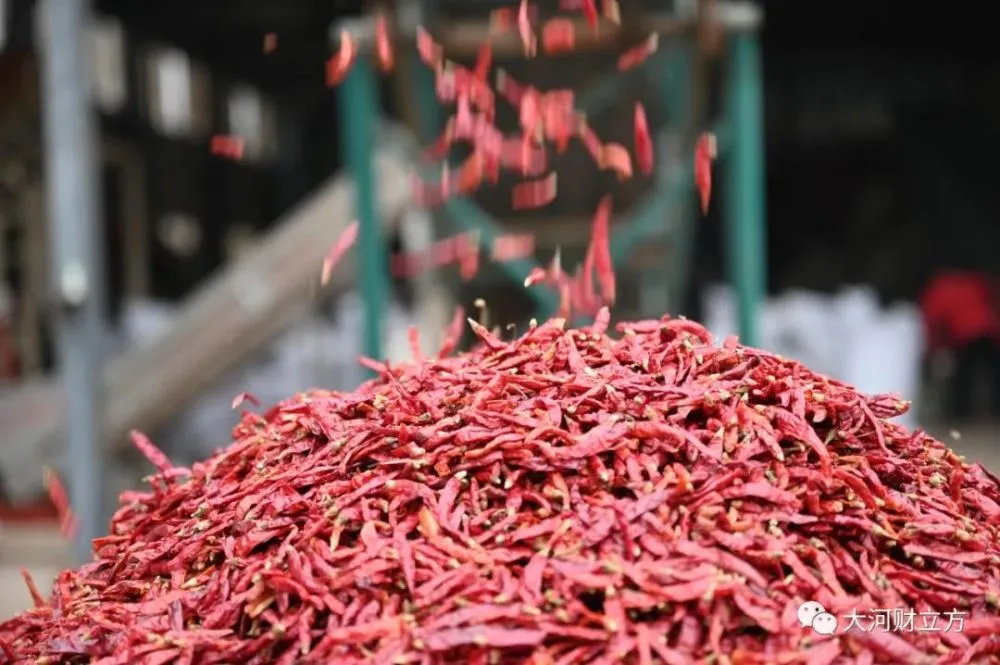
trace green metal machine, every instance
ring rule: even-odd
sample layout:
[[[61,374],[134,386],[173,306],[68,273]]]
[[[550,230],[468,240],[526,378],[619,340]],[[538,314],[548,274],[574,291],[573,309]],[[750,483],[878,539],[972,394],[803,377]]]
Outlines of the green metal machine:
[[[710,127],[718,137],[728,269],[738,298],[740,335],[745,344],[758,344],[757,311],[765,295],[765,249],[762,66],[758,31],[762,14],[754,4],[710,3],[711,19],[725,36],[724,115]],[[385,243],[380,240],[371,159],[374,136],[381,122],[375,84],[376,72],[371,54],[374,29],[369,19],[333,29],[335,44],[343,27],[350,29],[359,45],[359,58],[339,90],[345,162],[356,182],[356,206],[361,228],[358,278],[367,310],[366,353],[372,357],[382,357],[381,316],[389,299]],[[686,150],[687,159],[680,168],[658,169],[656,185],[626,222],[618,224],[612,239],[612,257],[618,266],[642,243],[656,234],[668,234],[676,255],[683,259],[691,255],[695,218],[689,202],[694,200],[693,150]],[[653,25],[665,26],[660,50],[643,65],[647,82],[675,107],[694,108],[706,91],[698,89],[695,73],[701,57],[696,36],[705,18],[659,15]],[[468,198],[455,198],[446,202],[442,212],[453,226],[476,233],[485,248],[503,231],[500,224]],[[434,94],[433,73],[412,57],[420,128],[425,143],[441,129],[443,113]],[[586,112],[598,109],[619,95],[621,77],[609,77],[577,95],[577,107]],[[398,35],[412,50],[416,24],[427,23],[433,34],[436,25],[425,16],[396,17]],[[531,289],[540,318],[556,309],[555,295],[543,289]],[[518,284],[538,262],[523,259],[501,265]],[[677,280],[684,278],[689,260],[674,260],[656,279]],[[695,111],[682,115],[688,141],[700,130]],[[664,219],[676,220],[667,229]]]

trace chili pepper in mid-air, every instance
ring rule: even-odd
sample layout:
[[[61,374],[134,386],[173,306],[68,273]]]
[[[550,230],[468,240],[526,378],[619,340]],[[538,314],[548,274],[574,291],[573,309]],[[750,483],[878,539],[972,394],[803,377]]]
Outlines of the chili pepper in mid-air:
[[[358,222],[354,221],[346,227],[328,253],[323,262],[321,274],[321,283],[324,285],[328,283],[332,274],[333,269],[336,265],[356,241],[358,233]]]
[[[210,152],[214,155],[235,161],[239,161],[243,159],[245,148],[245,143],[242,137],[226,135],[217,135],[212,137],[210,145]]]
[[[621,25],[621,19],[620,6],[618,0],[602,0],[602,15],[610,22],[617,25]]]
[[[326,65],[326,83],[329,88],[338,85],[344,80],[355,61],[357,54],[357,48],[353,38],[349,31],[345,29],[340,32],[340,44],[338,52],[328,59]]]
[[[271,53],[275,51],[277,47],[277,34],[272,32],[265,34],[263,41],[263,49],[264,53]]]
[[[612,210],[610,196],[605,196],[599,204],[593,220],[592,241],[594,249],[594,264],[598,282],[601,288],[602,299],[607,306],[614,303],[616,296],[616,282],[610,249],[610,221]]]
[[[575,46],[575,28],[572,21],[564,18],[553,18],[542,25],[542,42],[543,50],[550,55],[572,51]]]
[[[521,38],[524,50],[524,55],[529,58],[534,57],[536,50],[537,39],[532,28],[532,22],[529,13],[529,5],[528,0],[520,0],[517,19],[518,31]]]
[[[522,182],[514,185],[512,192],[512,205],[515,210],[539,208],[548,205],[555,199],[557,192],[557,179],[555,171],[540,179]]]
[[[716,155],[716,137],[710,133],[702,133],[696,142],[694,160],[694,174],[696,187],[698,191],[702,214],[707,214],[711,197],[712,181],[712,162]]]
[[[609,169],[615,171],[620,179],[624,180],[632,177],[633,173],[631,161],[631,157],[628,151],[623,145],[616,143],[607,143],[602,146],[600,156],[598,163],[601,169]]]
[[[464,243],[460,246],[459,263],[459,272],[460,276],[464,281],[468,281],[474,278],[478,271],[480,263],[480,243],[478,234],[473,233],[463,235]]]
[[[387,19],[384,14],[379,14],[376,19],[376,55],[380,68],[383,72],[387,72],[391,70],[394,63],[393,46]]]
[[[511,234],[498,237],[493,244],[491,251],[491,257],[494,262],[502,263],[529,258],[535,252],[535,240],[533,236],[522,234]]]
[[[243,392],[237,395],[233,400],[231,406],[232,409],[236,409],[245,402],[247,402],[258,407],[261,405],[260,400],[251,393]]]
[[[143,433],[134,430],[130,432],[130,438],[133,444],[140,453],[157,469],[159,473],[165,476],[175,467],[161,450],[155,446],[149,438]]]
[[[492,63],[492,44],[488,41],[482,44],[478,52],[475,66],[473,72],[473,76],[479,81],[483,83],[487,82],[489,73]]]
[[[490,12],[490,34],[498,34],[512,31],[517,27],[519,6],[498,7]],[[531,23],[537,22],[539,17],[539,11],[537,6],[532,5],[528,7],[527,14],[528,18]]]
[[[646,115],[643,105],[637,101],[635,108],[634,117],[634,137],[636,160],[640,170],[644,175],[648,176],[652,173],[654,165],[654,149]]]
[[[598,13],[595,4],[595,0],[582,0],[581,5],[581,9],[584,15],[586,22],[593,32],[597,33],[599,29]]]
[[[56,473],[47,467],[43,471],[43,484],[48,494],[49,499],[59,516],[61,533],[64,537],[71,538],[75,535],[76,527],[76,520],[69,501],[68,493]]]
[[[456,263],[461,264],[462,258],[468,253],[473,242],[478,253],[478,242],[468,234],[460,234],[437,242],[425,253],[410,253],[395,255],[390,266],[392,276],[399,278],[411,278],[428,269],[435,268],[443,268]],[[529,235],[506,234],[496,238],[490,248],[490,259],[498,263],[502,263],[527,258],[534,252],[534,238]]]
[[[657,51],[659,42],[659,37],[657,33],[651,33],[648,38],[636,46],[628,50],[621,55],[618,60],[618,71],[626,71],[638,67]]]
[[[416,32],[416,46],[419,57],[424,64],[436,71],[441,65],[443,58],[443,50],[426,29],[418,25]]]

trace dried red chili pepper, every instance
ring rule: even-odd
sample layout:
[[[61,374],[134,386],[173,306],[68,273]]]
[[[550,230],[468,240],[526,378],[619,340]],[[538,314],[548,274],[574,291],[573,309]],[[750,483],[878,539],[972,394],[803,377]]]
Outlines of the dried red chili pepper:
[[[477,273],[479,268],[480,248],[478,234],[467,234],[463,236],[459,252],[459,272],[462,279],[468,281],[474,278]]]
[[[488,80],[488,76],[493,57],[492,52],[492,46],[491,42],[487,41],[480,47],[473,72],[475,78],[484,83]]]
[[[608,21],[617,25],[621,24],[620,6],[618,0],[602,0],[602,14]]]
[[[635,47],[626,51],[618,58],[618,71],[625,71],[637,67],[643,63],[658,50],[659,38],[657,33],[652,33],[648,38]]]
[[[529,12],[529,5],[528,0],[520,0],[517,18],[518,31],[521,38],[524,50],[524,55],[529,58],[534,57],[537,47],[537,40],[532,27],[532,23]]]
[[[324,285],[328,283],[332,275],[333,269],[340,260],[353,245],[357,239],[358,229],[358,222],[356,220],[346,227],[328,253],[323,263],[321,274],[321,283]]]
[[[177,468],[145,438],[136,434],[135,443],[158,469],[149,492],[126,492],[107,536],[93,541],[95,561],[58,576],[49,602],[25,579],[37,607],[0,624],[0,651],[12,662],[185,663],[475,663],[692,663],[726,658],[734,665],[779,662],[980,662],[999,655],[1000,549],[992,525],[1000,515],[1000,480],[920,432],[910,433],[890,420],[908,405],[889,395],[864,396],[799,364],[727,339],[717,346],[702,325],[682,319],[624,322],[607,336],[616,286],[610,251],[610,197],[601,200],[583,265],[567,273],[558,249],[549,268],[534,270],[525,281],[558,291],[559,315],[508,342],[482,322],[468,321],[477,342],[471,353],[450,357],[463,330],[464,313],[458,308],[437,358],[423,357],[415,330],[407,333],[414,361],[398,366],[361,358],[379,377],[351,393],[320,391],[298,395],[261,414],[244,412],[231,446],[190,470]],[[523,135],[505,138],[493,125],[493,97],[477,71],[445,62],[425,32],[420,54],[437,70],[439,93],[458,105],[446,143],[468,141],[477,157],[420,195],[438,199],[477,186],[485,169],[545,170],[544,138],[558,143],[578,118],[578,134],[599,163],[620,162],[621,146],[603,144],[575,112],[569,91],[542,92],[497,75],[501,96],[520,108]],[[798,625],[796,609],[807,598],[842,616],[851,609],[911,607],[924,613],[966,611],[965,631],[851,632],[824,640]],[[464,277],[476,273],[479,239],[466,235],[435,244],[431,264],[458,261]],[[567,331],[567,316],[595,312],[593,326]],[[54,503],[68,513],[65,492],[49,483]],[[354,241],[341,239],[331,252],[333,264]],[[604,15],[618,11],[612,0],[604,3]],[[701,138],[698,153],[715,153]]]
[[[264,53],[271,53],[275,51],[277,47],[277,34],[272,32],[265,34],[263,42],[263,49]]]
[[[491,259],[497,262],[508,262],[528,258],[535,252],[535,240],[533,236],[529,235],[519,235],[513,234],[499,237],[493,244],[491,251]]]
[[[542,28],[542,40],[543,50],[550,55],[572,51],[575,46],[575,27],[571,20],[560,18],[554,18],[546,22]]]
[[[76,519],[71,507],[66,489],[55,472],[47,467],[43,469],[43,484],[48,494],[50,501],[55,508],[60,520],[60,531],[64,537],[71,538],[76,534]]]
[[[328,59],[326,65],[326,83],[329,88],[338,85],[342,82],[353,65],[357,55],[357,49],[353,37],[346,29],[341,31],[340,38],[340,46],[338,52]]]
[[[636,160],[640,170],[644,175],[649,176],[652,172],[654,164],[654,148],[645,111],[641,103],[637,102],[634,114],[634,140],[635,144]]]
[[[226,135],[217,135],[212,137],[210,144],[210,150],[212,154],[235,161],[239,161],[243,158],[245,150],[245,143],[241,137]]]
[[[241,392],[232,401],[231,409],[235,409],[241,406],[244,402],[248,402],[253,405],[259,407],[261,404],[258,398],[252,394],[247,392]]]
[[[443,49],[433,38],[427,30],[423,26],[418,26],[416,32],[416,48],[421,61],[434,70],[437,71],[441,65],[443,58]]]
[[[694,174],[696,187],[698,191],[702,214],[707,214],[711,197],[712,179],[711,165],[716,155],[716,140],[714,135],[709,133],[702,133],[696,143],[694,161]]]
[[[592,240],[594,255],[594,263],[598,282],[601,287],[601,294],[605,304],[610,305],[614,303],[616,295],[616,283],[610,248],[610,219],[612,210],[610,196],[605,196],[599,204],[593,222]]]
[[[543,178],[536,180],[522,182],[514,185],[512,192],[512,207],[516,210],[539,208],[548,205],[555,199],[557,192],[557,179],[554,171]]]
[[[384,15],[379,14],[376,19],[376,54],[379,65],[383,72],[387,72],[392,69],[394,62],[393,47],[387,19]]]
[[[633,173],[630,154],[623,145],[616,143],[608,143],[602,146],[600,157],[598,161],[600,168],[614,170],[621,180],[627,179],[632,177]]]
[[[500,34],[514,30],[517,27],[519,7],[509,7],[502,7],[492,10],[490,14],[490,34]],[[537,6],[528,6],[528,18],[531,23],[537,22],[539,14]]]
[[[582,0],[581,5],[581,10],[588,25],[594,33],[599,32],[598,14],[595,3],[595,0]]]

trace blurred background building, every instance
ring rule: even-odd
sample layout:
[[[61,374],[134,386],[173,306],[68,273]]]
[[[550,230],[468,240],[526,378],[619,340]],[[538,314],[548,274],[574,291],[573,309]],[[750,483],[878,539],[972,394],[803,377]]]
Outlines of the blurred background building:
[[[620,217],[648,217],[644,233],[622,241],[619,318],[677,313],[698,317],[719,334],[740,329],[739,305],[754,305],[752,340],[871,391],[903,391],[916,402],[912,422],[948,431],[950,376],[975,385],[969,419],[989,422],[1000,395],[988,369],[961,372],[964,344],[994,335],[991,328],[929,352],[918,304],[925,289],[940,275],[961,270],[985,278],[997,272],[992,252],[1000,227],[990,219],[1000,204],[988,161],[1000,121],[1000,73],[985,22],[970,13],[898,2],[843,2],[831,7],[777,0],[716,7],[749,41],[669,36],[708,2],[622,0],[623,30],[603,48],[562,59],[527,62],[498,52],[497,62],[519,79],[543,87],[572,87],[594,107],[593,122],[603,139],[629,143],[632,108],[641,99],[657,128],[658,174],[623,182],[589,168],[577,147],[555,161],[563,182],[556,203],[535,214],[514,214],[506,176],[451,212],[460,230],[494,228],[533,235],[542,263],[560,246],[568,265],[580,258],[596,202],[610,190]],[[105,433],[110,452],[98,461],[108,497],[135,483],[146,470],[119,441],[133,425],[150,430],[175,461],[188,463],[223,445],[236,418],[228,403],[245,389],[270,402],[317,385],[348,390],[364,378],[353,359],[377,346],[383,356],[406,357],[405,326],[417,324],[430,348],[457,304],[485,296],[495,323],[522,323],[540,311],[509,270],[490,265],[471,283],[446,270],[409,281],[345,269],[327,289],[318,286],[319,261],[353,214],[353,183],[340,176],[371,168],[384,233],[380,251],[419,250],[457,230],[442,214],[424,214],[411,202],[409,172],[417,144],[430,142],[437,127],[432,81],[423,79],[409,40],[400,39],[397,72],[376,78],[370,110],[356,100],[368,94],[361,79],[330,89],[324,70],[343,22],[397,9],[401,31],[423,17],[459,62],[471,63],[493,1],[440,0],[427,6],[308,0],[98,0],[89,6],[82,46],[87,91],[95,111],[98,141],[92,178],[101,203],[95,225],[107,295],[100,306],[101,352],[108,360],[102,416],[82,428]],[[45,141],[46,109],[63,104],[46,84],[47,46],[41,1],[0,0],[0,478],[9,522],[40,493],[42,464],[66,468],[66,421],[73,413],[57,384],[56,224],[45,164],[60,148]],[[699,216],[688,168],[691,138],[702,129],[718,129],[721,144],[743,141],[741,167],[727,168],[724,146],[717,174],[721,201]],[[615,76],[613,53],[643,38],[650,26],[664,29],[660,59],[635,76]],[[223,136],[240,138],[240,160],[213,147]],[[373,341],[367,305],[375,293],[382,332]],[[377,134],[366,158],[356,136],[366,130]],[[967,430],[989,442],[991,428],[976,424]],[[987,297],[984,316],[997,318],[994,302]],[[355,120],[382,114],[363,131]],[[768,287],[767,301],[755,297],[756,285]]]

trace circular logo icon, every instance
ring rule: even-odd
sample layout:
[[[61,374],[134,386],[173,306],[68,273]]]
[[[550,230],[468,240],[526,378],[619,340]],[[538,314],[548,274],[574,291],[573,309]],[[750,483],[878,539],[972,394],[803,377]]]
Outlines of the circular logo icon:
[[[799,606],[797,613],[797,619],[802,627],[812,627],[814,620],[818,615],[826,613],[825,607],[820,603],[813,601],[808,601]]]

